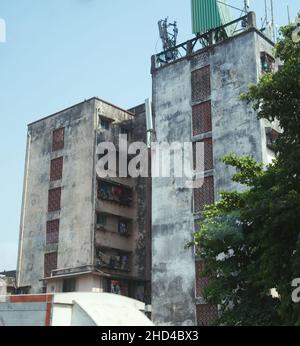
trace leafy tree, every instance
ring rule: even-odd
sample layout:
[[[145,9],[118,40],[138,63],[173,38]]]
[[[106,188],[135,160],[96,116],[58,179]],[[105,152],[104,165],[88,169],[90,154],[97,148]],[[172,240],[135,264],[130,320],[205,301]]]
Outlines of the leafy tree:
[[[295,28],[291,26],[281,28],[282,35],[275,49],[276,55],[284,64],[277,73],[268,73],[263,76],[259,84],[250,86],[248,93],[241,96],[245,101],[251,102],[259,117],[271,121],[277,120],[283,131],[275,143],[276,160],[265,169],[262,165],[255,162],[249,157],[238,158],[235,154],[225,158],[223,162],[236,168],[236,173],[232,180],[248,187],[245,192],[227,192],[222,194],[220,201],[206,208],[198,230],[195,234],[195,242],[188,245],[196,247],[205,264],[205,274],[210,280],[204,292],[205,299],[212,304],[219,305],[221,311],[219,324],[232,325],[300,325],[300,305],[292,302],[292,280],[300,277],[300,100],[300,43],[295,43],[292,39],[292,34]],[[271,295],[271,288],[278,296]]]

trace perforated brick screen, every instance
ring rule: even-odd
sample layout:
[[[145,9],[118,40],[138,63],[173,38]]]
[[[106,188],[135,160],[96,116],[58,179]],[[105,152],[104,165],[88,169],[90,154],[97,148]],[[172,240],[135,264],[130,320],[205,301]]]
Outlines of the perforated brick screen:
[[[57,188],[55,189],[49,190],[48,197],[48,211],[50,212],[57,211],[61,209],[61,188]]]
[[[204,179],[204,183],[202,187],[194,190],[194,212],[197,213],[203,211],[205,205],[213,204],[214,202],[214,180],[212,176],[211,177],[207,177]]]
[[[57,269],[57,253],[55,252],[56,253],[51,253],[45,254],[44,261],[44,277],[46,278],[51,276],[51,271]]]
[[[207,101],[194,106],[193,107],[192,111],[193,127],[193,135],[195,136],[212,131],[212,125],[211,106],[211,102]]]
[[[211,85],[210,70],[210,66],[206,66],[206,67],[196,70],[192,72],[192,102],[200,102],[208,99],[211,95]]]
[[[55,159],[51,161],[50,176],[50,180],[53,181],[60,180],[62,179],[63,165],[63,157],[62,157]]]
[[[54,131],[53,132],[53,138],[52,149],[53,151],[62,150],[64,147],[64,128],[61,128]]]
[[[203,273],[204,271],[204,265],[203,261],[197,261],[196,264],[196,296],[199,297],[203,297],[203,291],[207,285],[209,281],[207,277],[204,277]]]
[[[208,138],[198,142],[199,143],[203,143],[204,145],[204,152],[201,149],[197,154],[196,149],[196,143],[197,142],[193,143],[193,155],[194,169],[196,169],[196,158],[201,164],[201,169],[203,166],[203,162],[204,164],[204,170],[207,171],[213,169],[214,165],[213,164],[213,145],[212,138]],[[203,155],[203,153],[204,154],[204,158]]]
[[[202,304],[204,305],[197,305],[196,310],[197,308],[197,315],[198,325],[201,326],[209,326],[213,324],[218,317],[218,310],[216,306],[211,305],[207,304]]]
[[[46,241],[47,244],[55,244],[59,242],[59,220],[53,220],[47,222]]]

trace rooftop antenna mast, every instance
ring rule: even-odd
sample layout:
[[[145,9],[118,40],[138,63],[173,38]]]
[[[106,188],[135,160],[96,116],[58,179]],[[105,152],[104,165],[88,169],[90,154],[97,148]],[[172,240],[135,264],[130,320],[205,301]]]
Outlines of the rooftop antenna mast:
[[[274,9],[273,0],[271,0],[271,13],[272,23],[271,21],[272,25],[271,23],[272,27],[272,31],[273,37],[274,42],[276,42],[276,37],[275,26],[274,13]]]
[[[265,21],[264,25],[268,25],[268,11],[267,0],[264,0],[265,4]]]
[[[244,9],[245,13],[248,13],[250,9],[250,0],[244,0]]]
[[[177,42],[178,30],[177,23],[175,20],[173,23],[169,23],[167,17],[166,19],[160,20],[158,23],[160,37],[162,41],[163,47],[164,52],[165,50],[165,55],[166,61],[170,61],[176,59],[178,54],[177,50],[168,51],[177,46]]]
[[[290,12],[289,5],[287,7],[288,21],[288,23],[291,24]]]

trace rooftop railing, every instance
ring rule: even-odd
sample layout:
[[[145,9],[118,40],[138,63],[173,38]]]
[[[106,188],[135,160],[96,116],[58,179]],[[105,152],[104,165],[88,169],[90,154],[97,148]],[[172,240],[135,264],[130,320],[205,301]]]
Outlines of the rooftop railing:
[[[194,38],[156,55],[152,56],[152,72],[161,67],[183,58],[187,57],[199,50],[225,40],[232,36],[244,31],[248,30],[250,28],[256,27],[256,14],[253,12],[249,12],[248,14],[224,25],[220,27],[213,29],[208,32],[198,35]],[[231,34],[229,37],[227,32],[230,27]]]

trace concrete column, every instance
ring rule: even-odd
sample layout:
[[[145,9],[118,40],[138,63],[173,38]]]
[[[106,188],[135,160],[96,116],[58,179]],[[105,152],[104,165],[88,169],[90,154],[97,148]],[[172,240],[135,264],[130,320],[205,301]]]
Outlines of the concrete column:
[[[256,22],[256,13],[254,12],[249,12],[248,15],[248,27],[252,27],[255,28],[257,27]]]

